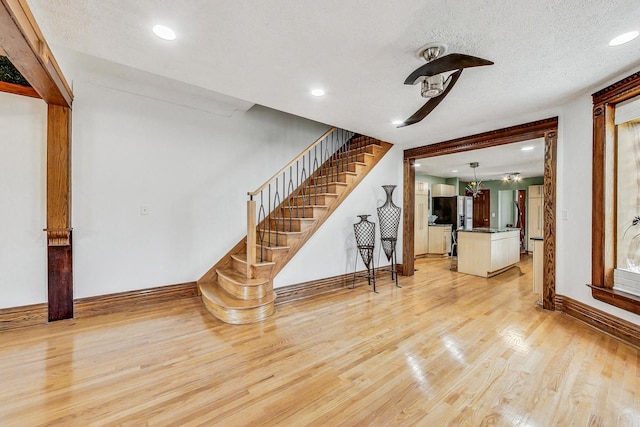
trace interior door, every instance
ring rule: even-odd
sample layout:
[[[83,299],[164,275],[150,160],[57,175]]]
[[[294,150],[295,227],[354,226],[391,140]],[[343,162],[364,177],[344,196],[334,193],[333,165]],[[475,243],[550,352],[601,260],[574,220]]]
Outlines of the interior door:
[[[490,190],[484,189],[477,196],[473,198],[473,228],[486,228],[490,227]]]

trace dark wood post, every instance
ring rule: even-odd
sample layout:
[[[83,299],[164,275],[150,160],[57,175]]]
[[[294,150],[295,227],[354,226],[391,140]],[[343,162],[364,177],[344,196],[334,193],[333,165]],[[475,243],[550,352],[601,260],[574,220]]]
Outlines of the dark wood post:
[[[48,243],[48,277],[49,321],[73,318],[73,286],[71,220],[71,109],[67,107],[48,105],[47,157],[47,226],[46,230]]]

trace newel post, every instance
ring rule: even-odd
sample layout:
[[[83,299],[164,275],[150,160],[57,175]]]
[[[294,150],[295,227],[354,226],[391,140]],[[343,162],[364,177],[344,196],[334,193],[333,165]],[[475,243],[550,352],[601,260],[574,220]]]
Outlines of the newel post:
[[[246,274],[247,278],[253,278],[252,266],[256,264],[256,203],[251,195],[250,199],[247,203],[247,255]]]

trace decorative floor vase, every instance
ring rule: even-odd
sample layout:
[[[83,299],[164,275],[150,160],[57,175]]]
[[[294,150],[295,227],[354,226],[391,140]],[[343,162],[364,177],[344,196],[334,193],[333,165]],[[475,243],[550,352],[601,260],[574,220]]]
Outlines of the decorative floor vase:
[[[373,261],[373,257],[375,242],[375,223],[366,220],[369,215],[358,215],[360,218],[360,222],[354,224],[354,231],[358,250],[367,270],[366,276],[369,286],[373,281],[373,289],[376,293],[375,272]],[[355,279],[357,275],[357,254],[354,269],[354,276],[353,287],[355,287]]]
[[[383,189],[385,190],[387,199],[383,205],[377,208],[377,210],[380,226],[381,244],[387,258],[390,261],[395,251],[395,249],[401,213],[401,208],[395,205],[392,200],[392,194],[397,185],[382,185]]]
[[[373,250],[375,243],[375,223],[371,222],[366,219],[371,215],[358,215],[360,218],[360,222],[354,224],[354,230],[357,246],[365,266],[369,269],[373,258]]]

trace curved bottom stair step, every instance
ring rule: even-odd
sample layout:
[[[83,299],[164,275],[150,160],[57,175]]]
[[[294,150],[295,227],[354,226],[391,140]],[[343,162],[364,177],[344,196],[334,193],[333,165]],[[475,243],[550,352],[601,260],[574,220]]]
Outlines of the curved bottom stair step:
[[[209,282],[199,284],[202,300],[207,310],[217,318],[227,323],[234,324],[245,324],[257,322],[265,319],[274,313],[275,307],[274,303],[275,299],[275,293],[271,290],[263,298],[248,300],[244,300],[236,299],[228,293],[214,280]]]
[[[270,280],[264,278],[260,279],[256,278],[247,278],[247,276],[229,268],[222,268],[217,269],[218,279],[218,285],[233,297],[239,299],[248,300],[262,298],[266,296],[270,288]]]

